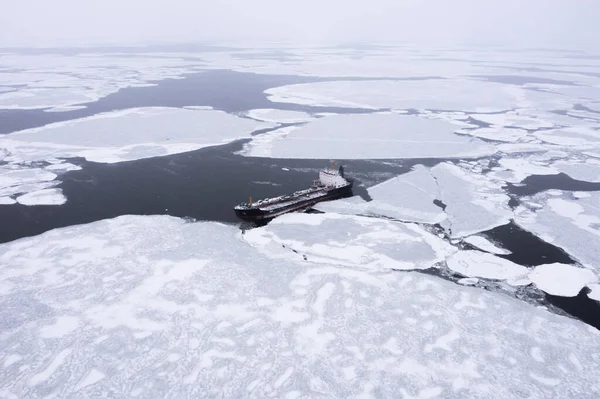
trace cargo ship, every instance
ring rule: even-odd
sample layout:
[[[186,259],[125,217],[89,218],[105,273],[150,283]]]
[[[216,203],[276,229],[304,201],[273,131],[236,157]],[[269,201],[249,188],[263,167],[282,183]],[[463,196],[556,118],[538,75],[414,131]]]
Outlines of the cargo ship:
[[[331,168],[324,169],[319,172],[319,178],[313,182],[310,188],[292,193],[293,194],[264,199],[253,202],[251,196],[249,203],[243,203],[234,207],[235,212],[237,217],[243,220],[250,221],[258,221],[270,219],[283,214],[295,211],[305,210],[320,202],[351,196],[353,183],[352,179],[346,178],[344,174],[343,165],[336,169],[334,163]]]

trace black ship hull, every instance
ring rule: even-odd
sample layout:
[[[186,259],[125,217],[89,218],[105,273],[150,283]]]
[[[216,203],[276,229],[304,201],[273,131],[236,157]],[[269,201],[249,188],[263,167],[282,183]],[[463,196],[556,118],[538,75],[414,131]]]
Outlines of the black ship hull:
[[[268,210],[259,208],[241,209],[235,209],[236,216],[241,219],[247,221],[256,221],[267,220],[286,213],[307,209],[313,206],[317,203],[337,199],[352,196],[352,182],[346,186],[333,189],[327,191],[321,196],[298,201],[299,200],[290,201],[289,205],[282,204],[282,206],[275,209]]]

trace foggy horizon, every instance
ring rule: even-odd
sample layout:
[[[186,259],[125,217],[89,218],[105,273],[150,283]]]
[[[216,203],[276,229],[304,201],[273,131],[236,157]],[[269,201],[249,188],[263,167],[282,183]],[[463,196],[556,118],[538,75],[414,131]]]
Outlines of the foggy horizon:
[[[293,44],[326,44],[375,42],[444,45],[490,45],[576,49],[590,49],[599,47],[594,39],[599,31],[594,22],[600,17],[600,4],[590,0],[583,0],[575,3],[564,0],[502,1],[459,0],[451,2],[440,0],[421,2],[414,0],[401,1],[375,0],[367,3],[336,0],[321,2],[314,0],[283,4],[274,0],[258,0],[251,3],[235,0],[196,3],[190,0],[177,0],[166,2],[158,0],[118,2],[114,0],[82,2],[71,0],[58,0],[50,3],[37,0],[24,0],[4,6],[0,19],[0,47],[26,47],[159,44],[193,42],[231,42],[250,43],[281,42]]]

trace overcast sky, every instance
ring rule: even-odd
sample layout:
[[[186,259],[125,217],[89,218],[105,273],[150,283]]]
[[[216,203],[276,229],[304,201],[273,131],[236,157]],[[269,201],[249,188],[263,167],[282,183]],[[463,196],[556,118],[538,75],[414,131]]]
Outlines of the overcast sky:
[[[476,43],[517,44],[527,46],[583,47],[600,45],[600,0],[286,0],[0,0],[0,46],[91,44],[116,44],[194,41],[277,41],[335,43],[351,41],[422,42],[467,44]]]

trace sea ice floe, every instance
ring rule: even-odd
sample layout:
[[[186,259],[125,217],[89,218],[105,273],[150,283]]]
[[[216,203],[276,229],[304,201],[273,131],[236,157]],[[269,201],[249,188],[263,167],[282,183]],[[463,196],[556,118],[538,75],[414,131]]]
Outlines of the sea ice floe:
[[[485,122],[492,125],[506,127],[525,129],[529,130],[534,129],[554,127],[554,124],[534,116],[524,115],[517,112],[504,112],[506,113],[486,114],[471,114],[470,116],[474,119]]]
[[[282,123],[297,123],[306,122],[315,119],[311,115],[305,112],[296,111],[292,111],[273,109],[254,109],[245,113],[245,115],[253,119],[267,122]]]
[[[589,159],[584,161],[570,160],[558,161],[552,165],[561,173],[564,173],[576,180],[600,183],[600,160],[593,159]]]
[[[546,143],[569,147],[581,147],[585,149],[592,148],[600,146],[600,134],[597,130],[587,127],[572,127],[570,128],[566,128],[560,129],[539,131],[534,133],[535,136]]]
[[[433,224],[441,222],[446,216],[442,209],[433,203],[439,196],[437,184],[429,169],[421,165],[417,165],[409,172],[369,188],[368,192],[372,200],[367,202],[356,196],[348,198],[318,204],[315,208],[322,211],[349,214],[356,214],[387,217],[399,220]]]
[[[528,133],[525,129],[489,127],[491,128],[463,129],[456,132],[457,134],[466,135],[482,139],[503,142],[517,142],[527,137]]]
[[[52,124],[39,128],[26,130],[6,135],[0,139],[0,148],[6,148],[15,156],[27,160],[42,160],[49,158],[83,157],[91,161],[112,163],[173,154],[196,150],[204,147],[226,143],[241,138],[250,137],[250,133],[260,128],[266,128],[274,125],[234,116],[220,111],[210,110],[192,110],[173,108],[150,107],[130,109],[105,113],[85,118]]]
[[[237,227],[214,223],[188,223],[168,216],[126,216],[56,230],[0,245],[0,310],[2,329],[0,392],[5,396],[40,397],[56,392],[68,397],[151,396],[186,398],[202,396],[231,398],[250,397],[358,397],[373,386],[372,396],[399,397],[513,397],[516,391],[522,397],[597,397],[600,389],[597,373],[600,362],[600,332],[576,320],[557,315],[505,295],[462,286],[425,274],[311,263],[300,258],[275,259],[264,255],[242,241]],[[308,237],[298,222],[299,239]],[[346,230],[334,233],[341,238]]]
[[[63,106],[46,109],[45,108],[44,112],[68,112],[87,108],[86,106],[82,105],[76,106],[78,105],[73,105],[75,106]]]
[[[502,182],[481,174],[478,169],[468,170],[451,163],[442,163],[430,168],[418,165],[411,171],[367,189],[372,200],[367,202],[355,197],[317,205],[317,209],[322,211],[387,217],[404,221],[434,224],[438,223],[454,238],[467,236],[508,223],[512,217],[512,212],[508,204],[510,198],[501,188]]]
[[[13,198],[6,196],[0,196],[0,205],[9,205],[16,204],[16,200],[13,199]]]
[[[490,175],[494,177],[499,178],[507,182],[514,183],[518,183],[522,181],[530,175],[553,175],[559,173],[558,169],[548,165],[548,162],[539,161],[535,158],[530,156],[528,157],[518,157],[520,158],[504,157],[498,160],[499,166],[495,168]]]
[[[268,255],[285,258],[296,257],[312,262],[320,262],[367,268],[410,269],[425,269],[442,260],[455,249],[436,236],[415,225],[398,223],[385,220],[358,216],[324,213],[326,214],[288,214],[275,219],[265,227],[248,231],[243,235],[246,241]]]
[[[277,87],[266,90],[270,101],[318,106],[383,109],[421,109],[455,111],[492,112],[512,109],[523,101],[522,98],[528,93],[517,87],[481,81],[458,79],[429,79],[425,80],[402,80],[396,81],[390,80],[368,81],[339,81],[299,84]],[[480,93],[487,93],[483,97]]]
[[[469,171],[450,163],[441,163],[430,169],[437,183],[440,196],[439,200],[446,205],[445,212],[448,218],[440,224],[455,238],[467,236],[508,223],[512,217],[512,211],[508,205],[510,199],[501,187],[501,182],[474,171]]]
[[[43,205],[61,205],[66,203],[67,199],[62,193],[62,189],[52,188],[37,191],[33,191],[23,195],[17,197],[16,200],[19,204],[30,206]]]
[[[38,88],[0,94],[0,109],[28,109],[47,108],[54,107],[59,109],[74,104],[85,103],[98,100],[99,97],[85,90],[79,90],[71,88]]]
[[[587,295],[588,295],[588,297],[597,301],[600,301],[600,284],[588,284],[589,292]]]
[[[489,241],[489,240],[482,236],[478,236],[474,235],[475,236],[470,236],[463,239],[463,241],[481,250],[497,255],[508,255],[512,253],[512,252],[504,248],[500,248],[493,243]]]
[[[464,250],[455,253],[447,259],[447,265],[450,269],[467,277],[478,277],[496,280],[517,280],[525,278],[528,272],[526,267],[516,264],[506,259],[501,258],[488,253],[471,250]]]
[[[361,114],[357,115],[339,115],[320,118],[303,126],[280,129],[266,134],[257,136],[245,146],[241,153],[247,156],[255,156],[279,158],[346,159],[428,158],[473,157],[495,154],[496,150],[491,145],[454,134],[459,127],[447,121],[425,119],[415,116],[391,114]]]
[[[600,192],[589,192],[589,196],[577,199],[567,199],[568,193],[557,190],[558,197],[550,192],[543,192],[527,198],[522,198],[522,206],[515,211],[515,221],[523,228],[532,232],[546,241],[563,249],[570,255],[587,267],[600,272],[600,265],[598,261],[600,257],[600,245],[592,245],[600,240],[600,216],[598,212],[598,206],[600,202]]]
[[[589,269],[558,263],[537,266],[534,270],[529,273],[530,280],[540,289],[549,294],[558,296],[573,297],[578,295],[581,290],[587,285],[598,281],[597,275]]]

